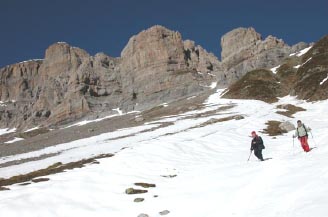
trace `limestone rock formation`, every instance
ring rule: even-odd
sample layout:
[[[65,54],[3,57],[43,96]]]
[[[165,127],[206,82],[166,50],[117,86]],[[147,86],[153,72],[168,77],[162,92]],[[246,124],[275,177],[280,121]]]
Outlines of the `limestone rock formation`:
[[[0,111],[1,127],[13,127],[24,128],[41,124],[47,126],[65,124],[87,116],[98,117],[114,113],[113,109],[119,108],[125,112],[133,110],[140,110],[147,109],[162,103],[176,100],[180,98],[199,93],[210,89],[210,84],[218,79],[220,63],[213,54],[209,54],[199,46],[195,46],[186,48],[180,33],[169,30],[161,26],[155,26],[132,37],[122,52],[122,56],[118,58],[110,57],[103,53],[99,53],[92,57],[85,51],[62,42],[51,45],[46,51],[44,60],[26,62],[12,65],[1,69],[0,91],[1,101]],[[192,59],[187,55],[195,55]]]
[[[124,110],[141,110],[154,105],[175,100],[208,90],[210,83],[218,79],[210,73],[215,69],[209,66],[209,69],[199,72],[196,70],[203,70],[205,64],[212,65],[211,60],[205,59],[211,55],[203,50],[197,53],[193,50],[194,46],[190,46],[186,49],[180,33],[169,30],[161,26],[155,26],[146,30],[131,38],[126,46],[123,50],[121,55],[122,61],[120,65],[120,69],[122,81],[123,97],[123,102],[122,106]]]
[[[51,110],[51,114],[49,118],[49,122],[55,123],[81,117],[84,113],[90,111],[84,97],[80,93],[76,91],[76,83],[73,82],[74,75],[78,74],[78,70],[89,60],[90,55],[81,49],[72,47],[65,43],[57,43],[47,48],[44,61],[40,68],[40,82],[45,86],[41,86],[40,96],[36,102],[36,107],[41,113],[43,109]]]
[[[295,53],[308,47],[313,45],[313,43],[309,44],[304,42],[300,42],[296,44],[291,47],[291,53]]]
[[[256,32],[254,28],[237,28],[225,34],[221,39],[221,46],[222,50],[221,55],[222,61],[226,60],[226,59],[230,58],[240,51],[244,50],[253,46],[261,40],[261,36],[260,34]]]
[[[17,127],[17,123],[23,122],[30,118],[33,114],[33,107],[35,102],[35,98],[39,96],[38,88],[40,84],[39,73],[40,75],[40,67],[43,61],[41,60],[30,60],[32,61],[27,61],[8,66],[4,68],[0,69],[0,101],[2,102],[0,105],[0,127],[5,127],[12,128]],[[48,113],[40,114],[41,115],[48,116]]]
[[[306,47],[307,43],[299,43],[291,47],[286,44],[281,40],[270,35],[262,41],[261,35],[252,28],[238,28],[224,35],[221,40],[222,50],[222,61],[191,40],[184,40],[179,32],[173,31],[161,26],[154,26],[130,38],[120,57],[114,58],[102,53],[92,56],[82,49],[73,47],[66,43],[55,43],[47,49],[43,60],[33,60],[15,64],[0,69],[0,127],[15,127],[23,129],[38,125],[49,126],[66,124],[81,118],[94,118],[116,113],[118,108],[124,112],[149,109],[163,103],[174,101],[211,90],[217,84],[223,88],[235,82],[248,72],[257,76],[248,76],[253,83],[257,83],[256,78],[261,78],[259,83],[266,91],[258,96],[256,89],[240,84],[244,88],[248,88],[246,92],[255,97],[269,101],[276,100],[276,94],[281,95],[288,93],[297,94],[306,99],[320,99],[327,98],[327,82],[322,82],[326,78],[327,65],[325,57],[327,37],[318,43],[304,57],[288,56]],[[272,75],[268,69],[281,64],[276,75]],[[303,82],[310,83],[314,80],[314,84],[323,83],[313,88],[306,88]],[[235,88],[234,97],[238,97],[238,88]],[[296,86],[292,86],[297,80],[301,81]],[[247,94],[243,94],[243,98],[247,98]],[[299,68],[294,66],[299,63]]]
[[[313,46],[306,49],[307,51],[298,52],[300,48],[304,48],[306,44],[300,43],[294,46],[294,52],[280,63],[281,64],[276,70],[276,74],[268,70],[254,70],[247,73],[239,80],[229,87],[229,89],[224,97],[228,97],[246,99],[257,99],[269,102],[277,101],[277,97],[289,95],[294,95],[301,99],[313,101],[328,99],[328,36],[325,36],[317,42],[313,44]],[[266,80],[263,80],[263,76],[265,76]]]
[[[45,107],[50,106],[51,110],[51,115],[46,123],[49,125],[70,122],[82,117],[91,112],[99,116],[103,112],[109,112],[113,109],[119,107],[122,92],[120,76],[117,67],[119,60],[110,57],[102,53],[97,54],[93,57],[83,50],[78,48],[72,47],[65,43],[57,43],[47,48],[45,59],[40,69],[41,73],[42,83],[47,84],[42,90],[40,98],[37,102],[42,104],[38,107]]]
[[[292,48],[279,39],[270,35],[265,39],[263,41],[261,35],[252,28],[237,28],[226,34],[221,38],[222,54],[221,52],[222,60],[222,64],[224,68],[225,80],[220,81],[227,85],[228,85],[236,81],[248,72],[257,69],[268,69],[278,65],[291,53],[306,46],[304,43]]]
[[[66,43],[55,43],[46,50],[45,59],[41,61],[32,61],[12,65],[1,70],[1,101],[7,102],[0,109],[0,115],[1,119],[6,121],[1,122],[2,127],[20,127],[37,125],[42,124],[47,126],[50,125],[67,123],[82,117],[91,112],[109,111],[113,108],[117,108],[121,98],[116,95],[122,92],[119,80],[114,67],[116,60],[103,54],[98,54],[93,58],[85,51],[78,48],[72,47]],[[109,99],[104,103],[104,98]]]
[[[198,45],[195,45],[195,42],[190,40],[185,40],[184,43],[184,47],[185,57],[188,66],[194,69],[198,72],[203,73],[213,73],[213,75],[218,76],[222,75],[222,70],[221,63],[214,54],[210,53],[208,53],[205,49]],[[220,78],[217,79],[220,80]]]

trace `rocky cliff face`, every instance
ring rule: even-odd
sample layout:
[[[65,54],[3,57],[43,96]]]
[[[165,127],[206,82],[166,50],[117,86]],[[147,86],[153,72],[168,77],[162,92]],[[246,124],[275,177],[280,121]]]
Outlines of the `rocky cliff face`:
[[[180,33],[169,30],[161,26],[155,26],[146,30],[131,38],[122,52],[121,56],[120,73],[121,71],[123,94],[123,109],[128,110],[136,109],[141,110],[157,104],[174,100],[207,90],[209,85],[213,82],[217,80],[216,75],[211,73],[219,74],[219,71],[212,65],[220,65],[219,61],[200,47],[195,47],[194,43],[190,41],[184,42],[181,37]]]
[[[123,50],[120,57],[114,58],[102,53],[92,56],[82,49],[73,47],[66,43],[56,43],[47,48],[44,60],[35,60],[19,63],[0,69],[0,127],[17,127],[23,129],[38,125],[59,125],[71,122],[83,117],[89,117],[94,118],[116,113],[113,109],[119,108],[125,112],[148,109],[158,105],[201,93],[212,89],[214,82],[222,87],[226,87],[235,82],[248,72],[257,69],[255,73],[263,73],[268,76],[260,76],[274,88],[283,90],[270,92],[267,88],[267,94],[275,93],[283,94],[294,91],[304,93],[304,97],[314,98],[306,92],[301,84],[293,89],[290,85],[283,85],[285,81],[293,81],[300,79],[307,82],[309,70],[317,76],[320,70],[320,80],[324,77],[326,67],[319,65],[325,61],[315,56],[323,50],[320,44],[312,49],[313,59],[311,69],[306,59],[288,57],[292,53],[298,51],[309,45],[302,43],[290,47],[281,40],[270,35],[262,41],[261,35],[252,28],[238,28],[224,35],[221,40],[222,52],[222,63],[213,55],[191,40],[183,40],[181,34],[161,26],[154,26],[132,37]],[[280,79],[281,85],[275,85],[276,80],[269,82],[270,78],[277,79],[277,76],[269,76],[267,69],[280,64],[284,72],[277,72],[281,78],[289,78],[284,80]],[[303,64],[298,71],[294,67],[296,63]],[[325,94],[324,89],[318,88],[316,93]],[[249,76],[253,81],[255,76]],[[266,95],[261,98],[268,99]]]
[[[248,72],[257,69],[269,69],[280,64],[289,54],[309,46],[305,43],[300,43],[295,46],[291,47],[284,43],[281,39],[277,39],[276,37],[270,36],[263,40],[260,34],[256,32],[253,28],[237,28],[226,34],[221,38],[222,54],[221,52],[222,60],[222,65],[224,69],[226,79],[221,81],[228,85],[236,81]]]
[[[40,69],[45,83],[50,82],[51,87],[44,88],[44,96],[43,100],[52,108],[51,115],[46,124],[55,124],[63,122],[69,122],[85,115],[91,112],[95,115],[100,115],[101,113],[111,111],[111,109],[117,108],[121,99],[122,88],[120,76],[116,66],[119,60],[100,53],[93,57],[88,54],[82,49],[72,47],[67,44],[55,44],[46,51],[46,57]]]
[[[26,121],[31,115],[36,96],[38,95],[38,87],[40,83],[39,75],[40,73],[40,67],[43,61],[39,60],[37,61],[28,61],[16,64],[0,69],[0,102],[0,123],[1,127],[16,127],[16,124],[20,122]]]
[[[57,43],[46,49],[45,59],[41,61],[30,61],[9,66],[1,70],[1,101],[6,102],[1,105],[0,116],[4,121],[1,122],[2,127],[22,127],[42,124],[49,125],[60,124],[70,122],[82,117],[91,112],[95,115],[105,112],[118,107],[121,97],[122,90],[120,82],[120,78],[114,65],[119,61],[114,58],[109,57],[104,54],[98,54],[93,57],[83,50],[78,48],[72,47],[66,43]]]
[[[184,42],[180,33],[169,30],[161,26],[155,26],[132,37],[124,49],[120,58],[113,58],[101,53],[91,56],[84,50],[70,46],[66,43],[57,43],[51,46],[46,50],[45,59],[41,61],[31,61],[10,66],[1,69],[1,101],[6,102],[1,104],[0,111],[1,127],[15,127],[24,128],[36,125],[55,125],[67,123],[88,115],[96,117],[114,113],[113,109],[119,108],[124,111],[140,110],[150,108],[164,102],[172,101],[208,90],[211,83],[216,81],[220,73],[219,69],[220,63],[214,55],[208,53],[200,47],[189,41]]]

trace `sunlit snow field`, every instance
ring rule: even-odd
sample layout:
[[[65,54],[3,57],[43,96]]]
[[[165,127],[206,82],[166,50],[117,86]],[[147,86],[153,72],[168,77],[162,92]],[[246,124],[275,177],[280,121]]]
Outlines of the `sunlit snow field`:
[[[62,154],[42,160],[0,169],[0,177],[5,178],[43,168],[58,162],[70,162],[104,153],[115,153],[114,157],[97,160],[101,163],[95,164],[63,173],[48,176],[49,181],[25,186],[14,185],[7,191],[0,191],[0,216],[40,217],[65,216],[85,216],[136,217],[142,213],[152,216],[160,216],[159,211],[168,210],[168,216],[187,217],[219,217],[328,217],[328,148],[327,144],[328,136],[328,101],[313,103],[297,100],[292,97],[283,97],[278,103],[270,104],[254,100],[240,100],[220,99],[221,90],[208,98],[205,108],[201,111],[195,111],[175,117],[166,117],[159,122],[174,121],[174,125],[142,133],[137,133],[158,126],[157,122],[151,122],[139,127],[129,128],[48,148],[34,152],[1,158],[0,163],[37,156],[48,153],[62,152]],[[264,130],[267,120],[290,121],[295,124],[298,118],[313,129],[309,139],[310,147],[318,147],[305,154],[296,138],[293,145],[292,132],[274,138],[261,133],[266,148],[263,152],[264,158],[273,158],[263,162],[258,161],[253,154],[247,163],[250,150],[250,132]],[[303,107],[306,111],[294,114],[295,118],[290,118],[277,114],[276,105],[288,103]],[[235,105],[234,107],[211,116],[194,119],[182,119],[184,115],[218,109],[227,105]],[[148,193],[135,195],[125,195],[125,189],[132,187],[139,189],[144,189],[133,185],[137,182],[157,184],[155,188],[148,188]],[[222,118],[238,114],[244,116],[244,119],[220,122],[202,127],[189,129],[213,118]],[[146,198],[143,202],[137,203],[133,201],[136,197]],[[136,135],[120,139],[108,140],[119,137],[136,133]]]

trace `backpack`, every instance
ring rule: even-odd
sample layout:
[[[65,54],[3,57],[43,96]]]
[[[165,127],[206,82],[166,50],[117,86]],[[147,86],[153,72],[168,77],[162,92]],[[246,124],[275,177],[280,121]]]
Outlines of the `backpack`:
[[[302,126],[304,129],[306,133],[306,135],[304,136],[308,137],[308,133],[306,128],[304,124],[302,124]],[[297,132],[298,138],[300,138],[298,130],[298,127],[296,128]]]
[[[261,137],[259,136],[262,146],[263,149],[265,149],[264,143]]]

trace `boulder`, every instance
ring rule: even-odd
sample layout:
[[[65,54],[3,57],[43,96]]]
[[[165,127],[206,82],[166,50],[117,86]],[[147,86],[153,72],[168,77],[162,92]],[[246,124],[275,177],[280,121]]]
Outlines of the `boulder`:
[[[283,122],[279,124],[279,128],[280,128],[285,131],[289,132],[295,130],[295,126],[290,122],[288,121],[284,121],[286,122]]]
[[[165,210],[158,213],[161,215],[167,215],[171,212],[169,210]]]
[[[139,194],[146,193],[149,191],[145,190],[131,188],[129,188],[125,190],[125,193],[128,194]]]
[[[136,198],[135,197],[134,202],[143,202],[144,200],[144,198]]]
[[[139,214],[138,217],[149,217],[149,215],[147,214],[141,213],[143,214]]]

